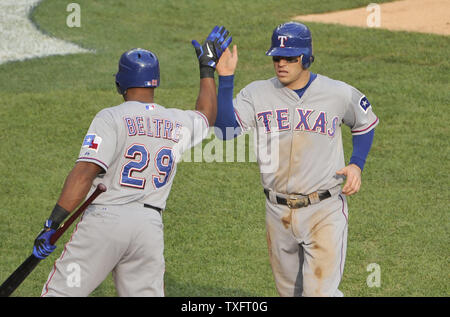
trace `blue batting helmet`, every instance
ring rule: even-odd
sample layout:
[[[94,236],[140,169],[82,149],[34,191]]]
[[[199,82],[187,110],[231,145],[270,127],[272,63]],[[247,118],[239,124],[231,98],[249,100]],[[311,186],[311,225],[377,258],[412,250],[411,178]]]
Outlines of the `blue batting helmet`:
[[[269,56],[279,56],[286,57],[299,56],[303,55],[302,60],[303,67],[308,68],[314,60],[314,57],[312,53],[312,38],[310,30],[304,24],[297,22],[289,22],[278,25],[274,30],[272,36],[270,49],[265,53]]]
[[[159,86],[160,78],[159,62],[155,54],[148,50],[136,48],[123,53],[119,61],[119,68],[116,77],[116,84],[118,92],[123,95],[128,88],[142,87],[146,88]]]

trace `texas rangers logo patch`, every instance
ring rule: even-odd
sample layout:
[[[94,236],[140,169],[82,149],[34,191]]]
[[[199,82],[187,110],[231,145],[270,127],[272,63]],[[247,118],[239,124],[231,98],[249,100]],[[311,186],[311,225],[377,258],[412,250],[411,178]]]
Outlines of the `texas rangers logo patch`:
[[[102,141],[102,139],[101,137],[96,135],[97,134],[89,134],[85,136],[82,146],[82,148],[88,148],[93,150],[97,152]]]
[[[361,97],[361,98],[359,102],[360,107],[364,110],[365,113],[367,113],[369,107],[371,107],[371,105],[366,96],[365,96]]]
[[[280,36],[282,35],[278,36],[278,40],[280,40],[280,46],[278,47],[283,48],[286,46],[285,42],[287,41],[288,37],[286,36]]]

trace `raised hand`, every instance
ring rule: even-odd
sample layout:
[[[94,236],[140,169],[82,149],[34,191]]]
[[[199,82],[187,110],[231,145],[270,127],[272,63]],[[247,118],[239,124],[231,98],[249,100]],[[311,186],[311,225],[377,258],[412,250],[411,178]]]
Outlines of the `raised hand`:
[[[220,58],[217,64],[216,69],[218,75],[223,76],[228,76],[233,75],[237,66],[238,58],[238,54],[237,47],[238,46],[234,45],[232,50],[229,48],[226,49]]]
[[[221,56],[226,49],[230,45],[232,38],[230,35],[228,38],[229,32],[225,27],[221,26],[215,26],[201,46],[196,40],[192,40],[192,44],[194,47],[199,61],[200,73],[200,78],[209,77],[214,77],[214,72],[218,61]]]

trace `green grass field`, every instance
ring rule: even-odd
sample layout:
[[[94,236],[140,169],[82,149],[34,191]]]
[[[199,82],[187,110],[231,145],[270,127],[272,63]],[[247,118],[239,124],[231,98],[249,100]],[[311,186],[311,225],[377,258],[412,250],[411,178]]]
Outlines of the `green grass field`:
[[[66,176],[73,166],[83,138],[92,118],[100,109],[121,103],[121,97],[116,93],[113,79],[120,54],[133,47],[149,48],[158,54],[161,70],[161,85],[156,91],[156,102],[165,106],[193,109],[198,91],[198,68],[191,40],[202,40],[214,25],[223,23],[231,32],[239,50],[239,65],[236,74],[235,93],[252,81],[273,77],[272,62],[265,55],[273,28],[295,15],[365,6],[369,2],[360,0],[292,1],[203,0],[103,1],[77,0],[81,7],[81,28],[67,28],[66,23],[68,1],[42,1],[32,14],[32,19],[44,32],[95,51],[95,53],[47,57],[0,65],[0,251],[0,280],[4,281],[31,252],[33,241],[56,202]],[[347,297],[386,296],[450,296],[449,244],[450,132],[449,37],[311,23],[316,61],[310,70],[352,84],[367,95],[380,119],[373,146],[364,171],[362,189],[358,194],[349,198],[349,233],[346,266],[340,288]],[[265,200],[256,163],[197,163],[181,162],[163,218],[165,227],[166,295],[170,297],[206,296],[243,297],[277,296],[269,262],[265,236]],[[16,291],[13,296],[38,296],[52,266],[71,234],[67,233],[59,240],[57,250],[46,260],[42,262]],[[368,287],[366,280],[370,273],[366,269],[373,262],[381,267],[381,287]],[[91,296],[116,296],[113,281],[109,277]],[[346,129],[344,138],[347,161],[351,153],[351,135]]]

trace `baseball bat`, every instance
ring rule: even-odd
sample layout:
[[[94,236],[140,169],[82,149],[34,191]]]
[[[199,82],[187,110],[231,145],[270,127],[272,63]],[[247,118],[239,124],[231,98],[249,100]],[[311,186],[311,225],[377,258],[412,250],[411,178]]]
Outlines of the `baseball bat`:
[[[41,259],[37,258],[32,253],[5,281],[0,287],[0,297],[8,297],[16,290],[29,274],[33,271],[36,266],[40,263]],[[62,226],[60,226],[50,238],[50,242],[53,246],[59,238],[76,219],[97,197],[97,196],[106,191],[106,186],[100,183],[95,190],[91,195],[71,216],[68,220],[64,222]]]

